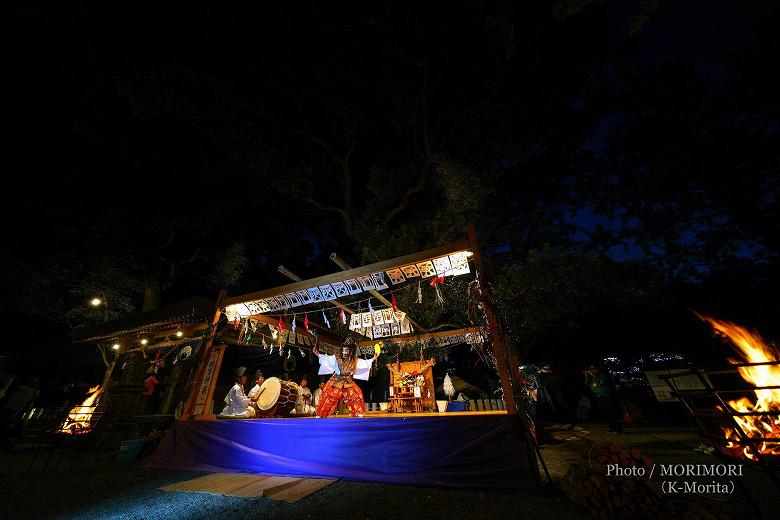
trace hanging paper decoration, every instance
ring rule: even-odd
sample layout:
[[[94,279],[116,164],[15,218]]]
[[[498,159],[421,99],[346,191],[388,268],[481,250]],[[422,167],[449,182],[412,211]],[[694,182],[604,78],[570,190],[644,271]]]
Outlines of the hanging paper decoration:
[[[324,308],[322,311],[322,315],[324,323],[325,323],[328,328],[331,328],[329,321],[325,313],[324,312]]]
[[[291,326],[291,330],[294,334],[296,330],[296,323],[295,314],[294,314],[292,319]]]
[[[309,326],[308,313],[305,313],[304,319],[303,321],[305,329],[308,333],[310,331]]]
[[[267,345],[265,336],[263,336],[262,339],[262,345],[264,349],[267,348]]]
[[[361,328],[363,327],[362,324],[362,314],[360,313],[353,313],[350,320],[350,324],[349,326],[350,330],[356,331]]]
[[[391,296],[391,302],[392,308],[394,313],[398,311],[397,302],[394,293]]]
[[[335,282],[331,284],[331,285],[337,297],[344,297],[350,295],[349,289],[344,282]]]
[[[417,296],[417,300],[416,303],[418,304],[422,304],[423,300],[422,291],[420,282],[418,282]]]
[[[270,354],[273,354],[274,350],[274,345],[272,344],[270,348]]]
[[[340,320],[342,324],[346,324],[346,318],[344,308],[342,304],[340,312]]]
[[[305,354],[302,348],[299,347],[299,353],[301,357],[305,357]]]
[[[283,332],[284,330],[284,323],[280,316],[277,326],[279,332]]]
[[[371,299],[369,296],[368,303],[368,308],[369,312],[373,314],[373,309],[371,303]]]

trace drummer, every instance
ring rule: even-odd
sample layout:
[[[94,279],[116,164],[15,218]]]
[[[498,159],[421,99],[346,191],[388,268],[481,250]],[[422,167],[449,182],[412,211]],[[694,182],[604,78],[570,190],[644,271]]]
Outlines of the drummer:
[[[224,400],[226,405],[220,415],[224,417],[241,418],[251,418],[255,416],[255,411],[251,404],[250,399],[245,395],[244,386],[247,382],[246,367],[241,366],[234,371],[235,379],[235,384],[228,393]]]
[[[261,391],[261,387],[265,379],[262,371],[258,369],[255,373],[255,385],[249,392],[246,396],[250,399],[251,405],[255,410],[255,412],[259,412],[259,409],[257,407],[257,401]]]
[[[311,404],[312,398],[312,394],[308,386],[307,376],[304,376],[301,380],[298,390],[298,396],[296,402],[296,415],[312,415],[315,411]]]

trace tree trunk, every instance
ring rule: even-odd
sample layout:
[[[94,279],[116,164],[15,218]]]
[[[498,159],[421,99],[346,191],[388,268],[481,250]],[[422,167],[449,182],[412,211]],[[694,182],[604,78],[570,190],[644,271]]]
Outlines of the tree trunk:
[[[153,310],[160,306],[161,290],[160,284],[154,282],[147,282],[147,283],[144,289],[144,299],[142,308],[142,312]]]

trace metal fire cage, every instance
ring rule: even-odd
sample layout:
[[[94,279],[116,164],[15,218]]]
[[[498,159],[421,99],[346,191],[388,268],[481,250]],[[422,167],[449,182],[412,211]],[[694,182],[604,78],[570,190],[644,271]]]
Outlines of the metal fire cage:
[[[780,457],[760,453],[759,446],[763,443],[776,443],[780,449],[780,437],[762,437],[745,431],[734,418],[742,416],[761,416],[775,419],[780,415],[780,411],[739,412],[730,407],[727,401],[749,396],[755,400],[755,390],[780,390],[780,386],[756,386],[743,379],[739,372],[739,368],[780,365],[780,361],[755,363],[740,363],[718,368],[693,368],[688,371],[660,376],[670,388],[673,396],[679,398],[701,429],[703,436],[722,448],[718,454],[720,458],[735,459],[746,462],[766,473],[774,484],[780,489],[780,480],[777,473],[780,468]],[[690,376],[697,377],[703,388],[693,390],[680,388],[676,379]],[[741,454],[746,447],[750,449],[756,460],[750,459]],[[727,439],[724,428],[732,429],[733,434]],[[737,447],[726,448],[728,441]]]

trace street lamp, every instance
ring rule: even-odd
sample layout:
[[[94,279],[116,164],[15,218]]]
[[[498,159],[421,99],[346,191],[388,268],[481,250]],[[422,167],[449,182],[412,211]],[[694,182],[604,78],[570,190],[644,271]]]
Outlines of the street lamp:
[[[108,322],[109,320],[108,314],[107,299],[104,291],[100,288],[95,286],[77,284],[79,285],[69,285],[69,287],[74,287],[98,292],[99,296],[94,297],[88,302],[94,307],[98,307],[103,306],[103,316],[104,322]]]

